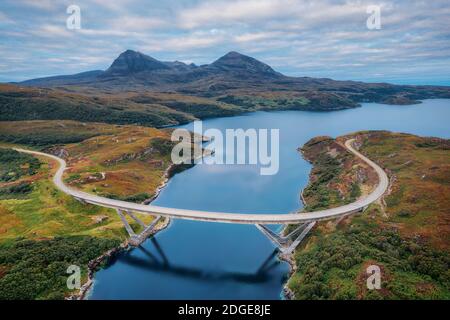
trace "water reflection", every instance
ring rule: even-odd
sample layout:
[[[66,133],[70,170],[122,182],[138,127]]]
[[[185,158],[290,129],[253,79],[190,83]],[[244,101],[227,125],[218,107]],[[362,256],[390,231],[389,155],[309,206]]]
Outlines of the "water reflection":
[[[218,282],[231,280],[246,283],[263,283],[269,280],[270,271],[278,265],[279,261],[274,259],[278,252],[277,248],[263,261],[255,273],[229,272],[218,270],[209,270],[181,265],[171,264],[162,247],[156,238],[151,238],[151,242],[157,254],[157,256],[144,246],[139,246],[136,250],[142,254],[136,254],[136,252],[127,252],[120,256],[120,261],[124,264],[148,271],[155,271],[159,273],[167,273],[178,277],[182,277],[209,282],[214,281]]]

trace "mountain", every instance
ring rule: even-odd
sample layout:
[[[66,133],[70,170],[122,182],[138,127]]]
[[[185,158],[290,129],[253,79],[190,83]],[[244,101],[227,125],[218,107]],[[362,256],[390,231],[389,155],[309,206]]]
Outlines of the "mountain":
[[[148,71],[162,70],[166,69],[170,69],[170,67],[163,63],[153,58],[142,53],[130,50],[126,50],[126,51],[120,54],[118,58],[116,58],[110,67],[106,70],[105,75],[111,76],[116,75],[125,76],[141,72]]]
[[[38,86],[47,87],[63,85],[75,85],[93,82],[97,79],[98,76],[105,72],[101,70],[92,70],[94,71],[89,71],[75,74],[71,75],[66,75],[46,77],[33,79],[24,81],[19,84],[30,86]]]
[[[333,93],[341,98],[347,98],[357,103],[370,101],[397,104],[405,104],[416,103],[418,99],[445,97],[449,97],[449,87],[425,86],[402,86],[385,83],[366,83],[355,81],[337,81],[325,78],[289,77],[275,71],[268,65],[253,58],[234,51],[227,53],[212,63],[199,66],[178,61],[172,62],[163,62],[142,53],[131,50],[127,50],[118,56],[106,71],[93,71],[71,75],[34,79],[21,82],[20,85],[43,87],[65,87],[71,90],[83,90],[87,87],[99,91],[132,91],[138,89],[143,89],[155,92],[167,91],[202,96],[220,96],[234,91],[267,92],[283,92],[306,93],[311,96],[313,92],[317,94],[325,95]],[[328,95],[329,100],[334,98]]]
[[[107,70],[103,71],[88,72],[72,75],[42,78],[23,81],[20,85],[51,87],[60,86],[85,85],[99,89],[111,87],[122,90],[132,89],[136,86],[159,90],[192,91],[192,82],[199,81],[200,87],[202,82],[209,82],[210,84],[223,83],[246,80],[247,82],[279,79],[285,76],[273,70],[270,66],[251,57],[235,52],[230,52],[210,64],[199,66],[178,61],[170,62],[163,62],[142,53],[131,50],[126,50],[118,56]],[[193,91],[202,91],[204,88],[198,88]]]
[[[196,119],[221,116],[230,116],[258,110],[300,110],[327,111],[358,107],[363,102],[372,102],[402,105],[418,103],[423,99],[436,98],[450,98],[450,87],[442,86],[426,86],[394,85],[386,83],[367,83],[355,81],[337,81],[327,78],[293,77],[286,76],[276,71],[268,65],[251,57],[233,51],[226,54],[210,64],[198,66],[177,61],[171,62],[161,61],[139,52],[128,50],[119,55],[107,70],[86,72],[73,75],[59,76],[28,80],[15,85],[0,85],[0,120],[62,119],[84,121],[98,121],[121,124],[136,123],[151,126],[175,125]]]
[[[186,64],[180,61],[170,62],[162,62],[136,51],[128,50],[121,54],[103,74],[99,74],[99,78],[103,80],[108,79],[110,84],[116,82],[117,78],[132,77],[134,81],[149,86],[155,86],[164,84],[169,85],[175,83],[186,83],[200,79],[220,77],[225,78],[247,79],[252,78],[259,79],[268,77],[273,78],[283,76],[276,72],[269,66],[251,57],[235,52],[228,53],[211,64],[198,67],[194,64]]]
[[[314,102],[318,110],[327,109],[339,109],[356,106],[361,102],[378,102],[392,104],[405,104],[418,103],[419,99],[434,98],[450,98],[449,87],[427,86],[402,86],[383,83],[367,83],[352,81],[337,81],[325,78],[295,77],[286,76],[273,70],[270,66],[251,57],[233,51],[226,54],[210,64],[198,66],[177,61],[173,62],[163,62],[142,53],[131,50],[127,50],[118,56],[106,71],[94,71],[70,75],[27,80],[19,85],[43,87],[63,87],[71,91],[75,91],[122,92],[141,90],[156,92],[174,92],[205,97],[216,97],[231,103],[248,104],[242,96],[269,95],[281,97],[301,96]]]
[[[257,60],[253,58],[233,51],[228,53],[211,64],[210,67],[211,67],[218,71],[225,72],[230,72],[244,74],[253,74],[263,76],[268,76],[277,77],[282,76],[281,74],[276,72],[268,65]]]

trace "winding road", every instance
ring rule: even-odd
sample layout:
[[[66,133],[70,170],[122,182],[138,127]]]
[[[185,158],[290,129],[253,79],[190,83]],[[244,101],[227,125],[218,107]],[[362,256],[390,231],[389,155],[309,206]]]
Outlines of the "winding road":
[[[50,154],[17,148],[15,148],[16,151],[49,158],[57,161],[60,165],[53,179],[55,186],[63,192],[79,200],[92,204],[104,207],[128,211],[133,211],[145,214],[158,215],[171,218],[215,222],[243,224],[296,224],[330,219],[334,218],[362,210],[382,196],[388,188],[389,182],[388,176],[381,167],[354,149],[352,145],[354,139],[350,139],[345,142],[345,146],[349,151],[372,167],[376,172],[379,178],[379,182],[375,190],[366,197],[360,199],[353,203],[338,207],[329,209],[311,212],[270,214],[246,214],[192,210],[156,206],[139,204],[102,197],[71,188],[65,185],[62,178],[67,165],[65,160]]]

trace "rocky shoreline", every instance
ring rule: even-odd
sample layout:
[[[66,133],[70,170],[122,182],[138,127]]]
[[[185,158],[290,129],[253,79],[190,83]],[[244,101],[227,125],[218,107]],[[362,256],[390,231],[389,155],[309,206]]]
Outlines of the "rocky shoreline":
[[[284,261],[289,264],[289,270],[288,277],[284,285],[283,286],[282,294],[284,299],[289,300],[295,300],[295,295],[293,291],[289,288],[289,281],[293,274],[296,272],[297,268],[296,262],[294,258],[294,252],[290,254],[279,254],[278,257],[280,260]],[[307,205],[306,200],[303,194],[306,187],[300,191],[300,198],[304,207],[308,206]],[[306,158],[301,148],[296,149],[304,159],[310,163],[312,162]],[[308,180],[311,181],[311,175]]]
[[[118,247],[109,250],[100,256],[88,262],[88,278],[86,282],[80,288],[78,293],[73,294],[65,299],[67,300],[83,300],[91,288],[94,281],[94,275],[97,269],[101,264],[107,260],[106,262],[117,254],[129,248],[128,241],[126,241]]]
[[[149,204],[157,198],[161,192],[165,187],[169,181],[171,176],[170,177],[170,173],[176,165],[172,164],[165,170],[163,180],[160,185],[156,188],[154,195],[148,199],[147,199],[142,203],[145,204]]]
[[[95,273],[103,263],[107,263],[118,254],[127,250],[131,250],[135,246],[131,244],[129,238],[117,247],[109,250],[100,256],[88,262],[88,278],[86,282],[80,288],[78,293],[73,294],[65,299],[67,300],[84,300],[87,296],[94,282]],[[149,235],[149,237],[154,235],[158,232],[168,227],[170,223],[170,219],[165,218],[162,223],[157,224],[157,225]]]
[[[282,297],[286,300],[295,300],[295,295],[293,291],[289,288],[288,284],[291,277],[296,271],[297,270],[297,266],[294,258],[292,253],[290,254],[281,254],[281,252],[278,256],[279,259],[289,264],[289,271],[287,279],[284,285],[283,284]]]

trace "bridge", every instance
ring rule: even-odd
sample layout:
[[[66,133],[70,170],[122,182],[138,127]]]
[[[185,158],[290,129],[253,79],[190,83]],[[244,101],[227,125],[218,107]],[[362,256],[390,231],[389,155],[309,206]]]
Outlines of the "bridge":
[[[153,232],[155,226],[161,217],[211,222],[246,224],[253,224],[277,246],[281,252],[287,254],[291,253],[313,227],[317,221],[339,218],[353,213],[362,211],[372,203],[380,198],[388,188],[389,182],[388,176],[381,167],[354,149],[353,145],[354,139],[350,139],[345,142],[346,148],[357,157],[363,160],[377,173],[379,180],[377,187],[367,196],[347,205],[329,209],[311,212],[270,214],[247,214],[193,210],[157,206],[133,203],[99,196],[78,190],[65,185],[62,178],[67,165],[64,159],[50,154],[18,148],[14,148],[16,151],[49,158],[58,162],[59,166],[53,178],[53,182],[58,189],[82,202],[109,208],[116,210],[131,238],[130,243],[137,245]],[[267,225],[280,224],[284,225],[295,224],[300,225],[288,235],[283,236],[271,230]],[[140,234],[136,234],[128,223],[125,215],[129,216],[145,229]],[[150,225],[145,225],[134,213],[147,214],[157,216]]]

